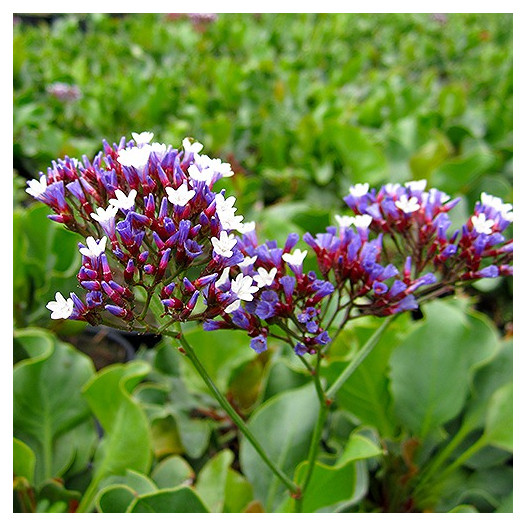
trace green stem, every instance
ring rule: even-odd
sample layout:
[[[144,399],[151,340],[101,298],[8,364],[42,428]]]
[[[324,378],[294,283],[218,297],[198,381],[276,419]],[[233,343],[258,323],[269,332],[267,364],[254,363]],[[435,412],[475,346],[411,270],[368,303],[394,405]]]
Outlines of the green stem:
[[[418,483],[414,490],[415,493],[419,491],[425,484],[442,466],[470,432],[471,426],[467,425],[461,427],[457,433],[446,446],[421,473]]]
[[[302,484],[299,496],[296,500],[295,505],[295,513],[302,513],[303,498],[310,482],[314,469],[321,437],[329,406],[327,398],[320,381],[320,370],[322,355],[322,351],[318,350],[317,355],[317,359],[315,367],[311,374],[313,375],[313,379],[320,404],[320,408],[309,448],[307,463],[307,472]]]
[[[326,396],[329,400],[333,399],[335,395],[338,391],[349,378],[377,344],[384,331],[396,316],[393,316],[386,319],[371,336],[358,352],[353,357],[345,369],[343,370],[335,381],[327,391]]]
[[[185,338],[181,331],[180,333],[180,341],[186,354],[205,383],[221,406],[227,413],[256,451],[264,462],[285,485],[290,491],[294,497],[298,494],[298,488],[294,482],[288,478],[285,474],[268,456],[258,441],[242,419],[219,390],[196,355],[190,343]]]

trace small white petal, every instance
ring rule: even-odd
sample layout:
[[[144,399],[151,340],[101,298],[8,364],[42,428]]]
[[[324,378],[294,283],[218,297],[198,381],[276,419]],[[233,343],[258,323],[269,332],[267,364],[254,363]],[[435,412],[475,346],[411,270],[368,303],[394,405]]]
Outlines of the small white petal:
[[[282,259],[290,265],[295,266],[301,266],[304,260],[307,255],[307,250],[302,251],[299,249],[295,249],[294,253],[286,253],[282,255]]]

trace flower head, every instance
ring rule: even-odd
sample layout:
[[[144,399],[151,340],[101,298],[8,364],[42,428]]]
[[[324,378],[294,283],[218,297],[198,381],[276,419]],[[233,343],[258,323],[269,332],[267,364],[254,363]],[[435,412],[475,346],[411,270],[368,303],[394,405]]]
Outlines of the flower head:
[[[168,196],[168,200],[173,204],[179,206],[185,206],[197,193],[193,190],[188,189],[188,184],[184,183],[175,190],[170,187],[166,187],[165,189]]]
[[[73,312],[74,307],[74,303],[71,298],[65,299],[59,291],[55,295],[55,301],[51,301],[47,303],[46,308],[50,310],[52,319],[68,319]]]
[[[105,247],[107,239],[104,235],[98,242],[93,237],[89,236],[86,240],[87,247],[81,246],[79,252],[83,255],[87,257],[93,258],[97,258],[105,252]]]
[[[226,231],[221,231],[219,239],[215,237],[211,237],[211,242],[213,246],[214,251],[217,255],[225,257],[231,257],[233,254],[232,248],[236,245],[237,241],[235,238],[234,234],[228,235]]]
[[[259,288],[272,285],[272,284],[277,273],[277,268],[275,267],[268,271],[265,268],[261,267],[256,270],[258,274],[254,276],[254,280]]]
[[[142,146],[142,145],[150,143],[153,138],[154,134],[153,132],[149,132],[145,131],[145,132],[138,133],[132,132],[132,136],[137,145],[138,146]]]
[[[231,283],[231,289],[236,295],[238,299],[248,301],[253,301],[253,294],[259,290],[259,287],[253,285],[254,279],[250,276],[246,276],[239,274]]]
[[[129,210],[134,206],[136,195],[137,197],[137,191],[134,189],[130,190],[128,197],[122,190],[118,189],[115,192],[116,198],[109,199],[109,203],[114,206],[121,210]]]
[[[46,191],[47,187],[47,180],[45,175],[41,175],[40,180],[33,179],[27,182],[29,187],[26,190],[27,193],[36,198],[40,196]]]
[[[492,233],[492,228],[495,223],[495,221],[491,219],[486,219],[486,215],[482,212],[481,214],[472,216],[471,219],[472,224],[475,231],[480,234],[486,234],[488,235]]]
[[[420,209],[421,205],[418,201],[418,198],[414,196],[409,198],[404,194],[395,202],[395,206],[399,209],[406,214],[410,214]]]
[[[290,265],[293,266],[298,266],[302,265],[304,260],[307,255],[307,250],[302,251],[299,249],[295,249],[293,253],[287,253],[282,255],[282,259]]]

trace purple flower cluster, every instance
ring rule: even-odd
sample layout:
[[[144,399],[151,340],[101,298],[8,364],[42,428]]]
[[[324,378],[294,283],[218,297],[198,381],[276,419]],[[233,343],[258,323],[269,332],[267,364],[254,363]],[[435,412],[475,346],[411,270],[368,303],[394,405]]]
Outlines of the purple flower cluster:
[[[91,161],[84,156],[81,161],[67,158],[53,162],[46,175],[40,173],[40,179],[29,181],[27,192],[54,210],[49,217],[86,238],[79,246],[83,262],[78,274],[79,285],[87,292],[83,303],[74,293],[70,301],[50,302],[64,318],[82,319],[94,324],[103,322],[105,313],[120,318],[131,324],[144,320],[150,302],[156,298],[164,308],[165,315],[175,321],[206,318],[236,307],[242,299],[250,299],[246,282],[233,281],[231,287],[217,282],[223,271],[242,261],[244,257],[233,231],[244,231],[252,226],[243,224],[243,216],[236,215],[235,197],[225,197],[224,192],[214,193],[213,186],[220,178],[232,176],[230,165],[201,154],[202,144],[185,139],[181,150],[157,143],[150,144],[154,134],[146,132],[134,135],[133,141],[110,145],[104,141],[104,149]],[[195,311],[199,298],[203,303],[201,311]],[[143,297],[137,296],[140,288],[144,291]]]
[[[338,284],[345,279],[350,280],[353,294],[357,297],[372,290],[375,295],[381,295],[386,307],[382,314],[390,314],[399,308],[391,303],[397,299],[404,301],[406,306],[415,305],[409,294],[422,286],[436,283],[435,287],[453,286],[460,283],[481,278],[512,274],[512,241],[507,241],[501,233],[512,223],[512,205],[503,203],[501,199],[483,193],[472,215],[461,229],[450,232],[452,223],[448,213],[459,201],[434,188],[426,190],[426,180],[397,184],[386,184],[378,190],[369,188],[368,183],[351,186],[349,195],[343,199],[355,215],[335,217],[341,227],[328,229],[328,233],[313,238],[307,235],[306,241],[315,249],[321,270],[326,277],[332,271]],[[367,310],[382,315],[377,299],[370,294]],[[389,288],[384,281],[402,274],[402,279],[395,280]],[[398,260],[403,267],[403,273],[392,265]],[[380,258],[387,260],[389,264],[382,268]],[[369,240],[370,233],[376,234],[376,239]],[[399,294],[404,285],[403,294]]]
[[[244,257],[243,261],[238,263],[237,268],[244,277],[251,280],[259,286],[252,301],[248,302],[231,313],[225,312],[222,316],[222,320],[206,320],[204,326],[205,330],[228,329],[243,329],[252,337],[251,346],[258,353],[266,351],[268,335],[277,335],[270,331],[277,331],[281,334],[280,338],[288,341],[294,347],[297,354],[314,354],[330,341],[327,331],[321,325],[321,304],[323,299],[331,295],[334,290],[333,284],[327,281],[318,279],[314,271],[304,272],[303,263],[308,251],[292,250],[300,238],[295,232],[289,235],[284,248],[280,248],[275,241],[269,241],[259,245],[255,231],[249,231],[237,240]]]
[[[512,274],[512,243],[501,234],[512,222],[512,206],[484,192],[471,217],[462,228],[451,233],[449,212],[458,202],[437,189],[426,190],[426,181],[384,185],[377,191],[366,184],[353,185],[344,200],[354,214],[335,217],[339,224],[315,235],[307,233],[302,240],[313,250],[321,276],[303,269],[308,251],[295,248],[300,236],[291,232],[282,249],[274,240],[259,244],[254,223],[244,223],[242,215],[236,215],[235,198],[213,190],[214,183],[233,174],[229,164],[201,154],[202,144],[185,138],[181,149],[153,142],[153,133],[143,132],[112,146],[103,141],[103,150],[92,160],[58,159],[39,180],[29,181],[27,192],[53,210],[49,218],[82,235],[85,241],[78,246],[83,259],[78,274],[79,285],[85,292],[83,300],[73,293],[66,299],[59,293],[48,304],[53,319],[67,318],[112,325],[119,318],[131,329],[164,331],[171,323],[195,320],[203,322],[205,330],[228,329],[244,330],[251,338],[251,347],[259,354],[267,349],[269,335],[289,343],[298,355],[319,353],[331,340],[328,332],[335,323],[341,328],[351,319],[364,315],[387,316],[418,307],[419,302],[452,289],[457,284],[481,278]],[[152,327],[147,316],[153,302],[167,322],[161,327]]]

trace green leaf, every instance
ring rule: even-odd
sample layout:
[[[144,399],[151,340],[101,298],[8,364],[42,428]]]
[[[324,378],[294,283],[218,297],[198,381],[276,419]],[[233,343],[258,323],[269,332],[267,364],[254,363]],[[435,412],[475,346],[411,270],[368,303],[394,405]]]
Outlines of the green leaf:
[[[344,451],[335,464],[331,466],[316,462],[311,479],[303,498],[303,512],[316,512],[332,511],[348,506],[364,495],[367,488],[363,488],[360,480],[364,466],[361,460],[379,455],[383,453],[375,444],[365,437],[357,433],[353,433],[345,446]],[[307,473],[308,463],[303,461],[297,468],[294,477],[297,484],[302,484]],[[292,499],[289,499],[288,506],[291,512],[293,508]]]
[[[435,187],[439,188],[449,194],[465,193],[468,188],[474,184],[477,178],[485,174],[492,167],[496,160],[495,155],[487,149],[480,149],[469,153],[463,156],[453,159],[442,165],[433,175],[431,179],[431,184]]]
[[[328,125],[328,136],[332,146],[336,151],[338,156],[347,172],[349,177],[353,184],[367,182],[374,184],[380,183],[385,176],[387,171],[387,163],[381,149],[377,147],[369,136],[360,128],[333,122]]]
[[[140,472],[148,472],[151,463],[152,449],[149,428],[146,416],[130,394],[139,381],[149,372],[149,366],[145,362],[136,361],[125,364],[115,364],[100,371],[84,388],[84,395],[92,410],[104,429],[105,435],[98,448],[95,456],[93,478],[79,507],[83,511],[90,509],[94,497],[102,480],[111,475],[124,475],[129,468]]]
[[[36,460],[35,455],[29,446],[14,437],[13,442],[13,471],[14,477],[21,477],[26,479],[30,485],[32,484],[34,479],[35,464]]]
[[[124,485],[132,489],[135,493],[140,495],[155,492],[158,488],[154,482],[145,475],[134,470],[128,469],[124,475],[113,475],[105,479],[102,484],[104,486]]]
[[[410,159],[410,168],[414,179],[429,179],[431,175],[444,161],[449,155],[451,150],[451,146],[446,136],[437,133],[433,139],[428,142],[413,155]]]
[[[383,437],[392,437],[395,433],[395,427],[392,406],[392,401],[388,386],[388,371],[389,361],[393,348],[401,342],[408,331],[408,321],[400,317],[383,334],[373,350],[340,389],[336,396],[337,405],[347,411],[362,423],[375,426]],[[329,386],[333,383],[347,364],[352,355],[349,351],[356,352],[368,339],[377,328],[379,323],[369,323],[365,326],[356,326],[351,332],[342,332],[341,336],[335,341],[329,359],[333,356],[333,351],[342,346],[342,352],[346,346],[346,353],[333,362],[322,368],[322,376],[327,379]]]
[[[219,513],[223,510],[225,498],[225,491],[228,469],[234,458],[233,453],[229,450],[223,450],[208,461],[199,473],[195,489],[211,512]]]
[[[185,336],[196,352],[201,362],[205,364],[208,372],[219,389],[223,392],[227,390],[229,381],[233,372],[242,364],[254,359],[254,351],[249,347],[250,340],[247,335],[239,331],[231,332],[226,339],[224,331],[203,331],[200,326],[193,330],[185,332]],[[208,389],[195,370],[189,360],[184,360],[181,365],[185,377],[188,381],[188,385],[208,393]]]
[[[489,444],[506,450],[511,452],[513,449],[513,387],[511,382],[496,391],[490,399],[486,417],[486,423],[484,433],[484,439]]]
[[[189,484],[194,480],[195,474],[191,466],[180,456],[175,455],[167,458],[160,462],[154,469],[151,476],[153,480],[160,489],[173,488],[185,484]]]
[[[470,505],[463,504],[457,506],[449,511],[449,513],[478,513],[478,511],[474,506]]]
[[[126,512],[135,513],[205,513],[209,511],[194,490],[188,487],[183,486],[175,489],[168,489],[160,490],[154,493],[137,497],[128,508]]]
[[[418,436],[424,438],[432,431],[458,415],[466,400],[475,367],[479,366],[495,353],[498,341],[495,328],[487,322],[484,317],[474,313],[466,313],[457,301],[436,301],[425,308],[426,316],[406,338],[403,343],[394,349],[390,360],[391,370],[391,389],[394,401],[395,412],[401,423]]]
[[[119,485],[111,485],[101,490],[97,496],[96,505],[97,510],[102,513],[124,513],[137,496],[133,489],[120,483]]]
[[[225,490],[225,498],[223,510],[224,513],[239,513],[245,510],[249,504],[253,501],[253,487],[240,473],[230,468],[227,471]]]
[[[15,340],[25,351],[30,358],[21,361],[15,365],[13,376],[13,423],[15,436],[24,442],[32,449],[36,456],[35,481],[37,485],[49,478],[61,475],[74,458],[63,459],[56,456],[54,450],[60,436],[89,419],[89,408],[81,395],[81,387],[92,376],[94,369],[90,360],[71,346],[53,339],[50,332],[38,329],[28,329],[15,332]]]
[[[272,398],[259,407],[253,414],[248,423],[249,428],[260,442],[269,456],[288,476],[292,477],[296,465],[307,456],[311,437],[315,424],[319,403],[313,385],[309,384],[303,387],[282,393]],[[248,441],[243,436],[241,440],[240,453],[240,460],[242,471],[253,486],[255,497],[263,503],[265,508],[269,511],[276,509],[286,496],[285,487],[269,468],[264,463]]]

